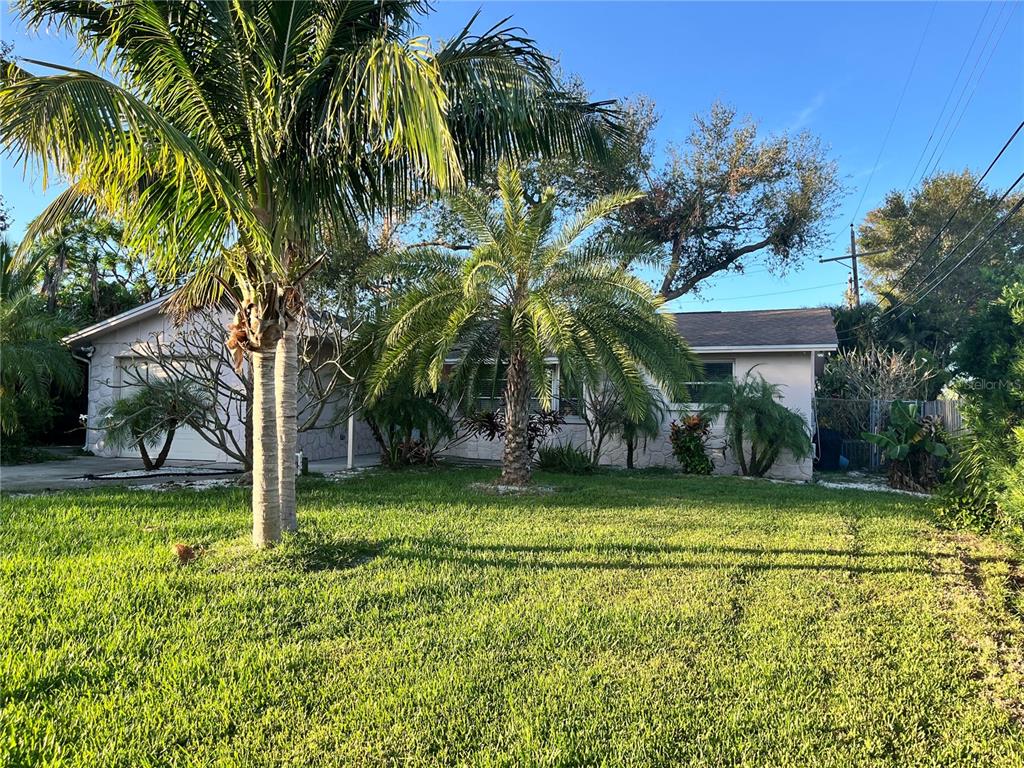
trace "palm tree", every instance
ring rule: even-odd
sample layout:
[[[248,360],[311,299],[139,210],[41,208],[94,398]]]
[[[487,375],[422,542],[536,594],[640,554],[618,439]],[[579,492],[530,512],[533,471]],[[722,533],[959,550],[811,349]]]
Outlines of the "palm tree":
[[[320,246],[331,233],[482,173],[503,153],[519,155],[597,150],[604,144],[609,113],[605,104],[584,104],[558,89],[549,60],[512,28],[496,27],[474,36],[468,26],[452,40],[434,49],[425,38],[412,36],[416,20],[429,6],[412,0],[323,0],[308,2],[194,0],[181,3],[141,0],[71,3],[60,0],[22,0],[21,14],[28,27],[53,26],[75,34],[82,49],[117,71],[118,83],[79,69],[53,67],[57,73],[39,77],[11,64],[0,97],[0,136],[4,145],[46,173],[54,171],[74,182],[30,228],[29,238],[47,233],[71,214],[98,210],[124,223],[124,245],[131,251],[150,254],[162,278],[193,276],[174,301],[179,314],[224,299],[227,288],[237,310],[231,330],[233,342],[249,356],[254,382],[253,514],[255,544],[262,546],[296,525],[292,458],[295,449],[296,317],[302,310],[302,282],[316,265]]]
[[[7,241],[0,241],[0,430],[8,436],[21,432],[25,413],[47,411],[50,407],[53,388],[69,393],[79,386],[81,379],[80,371],[69,350],[59,340],[67,329],[56,316],[47,312],[37,292],[36,270],[14,267],[12,261],[12,247]]]
[[[103,409],[101,413],[107,442],[117,448],[137,447],[146,470],[151,471],[161,468],[169,454],[177,428],[195,419],[210,405],[204,401],[203,395],[185,382],[167,380],[150,382],[133,394],[118,400]],[[150,456],[148,447],[162,445],[155,459]]]
[[[601,198],[556,231],[554,191],[544,191],[539,204],[528,208],[519,171],[509,161],[499,165],[500,211],[475,192],[458,195],[451,204],[477,241],[468,257],[447,250],[419,249],[394,257],[383,257],[376,265],[379,271],[409,280],[409,286],[387,312],[385,350],[369,376],[368,399],[379,398],[393,381],[407,374],[421,393],[438,389],[451,357],[459,357],[451,382],[456,391],[472,390],[484,370],[504,369],[504,404],[507,427],[501,482],[519,486],[529,482],[531,458],[527,437],[530,395],[534,394],[543,407],[551,407],[551,378],[547,362],[553,355],[574,366],[577,378],[592,386],[607,378],[621,393],[625,412],[638,420],[650,403],[649,379],[680,398],[698,366],[689,349],[666,316],[657,311],[661,303],[647,284],[622,268],[624,250],[643,251],[643,243],[584,237],[603,217],[639,198],[638,193],[624,192]]]
[[[797,461],[810,455],[812,446],[806,421],[801,415],[786,408],[779,400],[781,391],[779,385],[770,383],[761,375],[749,371],[743,379],[717,383],[708,388],[707,402],[702,409],[703,417],[712,420],[724,415],[724,426],[729,446],[736,456],[742,475],[761,477],[773,466],[782,452],[789,451]]]

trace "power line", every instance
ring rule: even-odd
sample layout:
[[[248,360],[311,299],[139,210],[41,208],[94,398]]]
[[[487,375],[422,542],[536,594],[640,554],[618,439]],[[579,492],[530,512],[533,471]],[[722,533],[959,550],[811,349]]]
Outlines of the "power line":
[[[907,192],[913,186],[917,170],[925,156],[943,116],[962,73],[972,52],[994,2],[989,2],[975,32],[974,36],[964,55],[957,73],[947,93],[946,98],[931,130],[925,145],[916,162],[906,186]]]
[[[885,149],[893,127],[901,107],[914,72],[937,6],[937,0],[933,5],[913,59],[912,63],[884,137],[883,141],[869,175],[868,179],[863,188],[862,194],[850,224],[856,219],[862,206],[874,175]]]
[[[990,215],[998,210],[998,208],[1005,200],[1013,190],[1024,178],[1023,172],[992,205],[986,213],[980,218],[966,235],[951,248],[943,258],[934,265],[927,275],[919,281],[915,287],[908,292],[908,296],[923,286],[939,268],[948,261],[960,246],[969,239],[978,228]],[[972,249],[972,253],[977,249]]]
[[[766,298],[778,295],[797,293],[843,286],[847,283],[831,283],[827,284],[783,291],[776,291],[769,293],[735,297],[730,297],[722,299],[715,299],[716,303],[722,301],[735,301],[762,298]]]
[[[943,130],[922,172],[921,179],[927,178],[936,169],[953,138],[983,78],[1016,8],[1015,4],[1008,4],[1010,8],[1004,25],[989,52],[988,57],[963,106],[947,138],[946,133],[950,126],[964,96],[985,53],[990,41],[998,26],[1003,13],[1002,5],[985,42],[979,52],[971,72],[964,84],[956,103],[947,120]]]
[[[986,234],[982,240],[973,248],[941,278],[933,284],[900,314],[899,319],[909,313],[914,306],[921,301],[965,263],[966,263],[975,252],[992,238],[996,232],[1004,226],[1024,205],[1024,197],[1022,197],[1004,217],[997,222]]]
[[[928,243],[889,289],[889,293],[901,284],[939,238],[979,188],[992,169],[1024,127],[1024,121],[1022,121],[1002,147],[983,173],[975,182],[971,190],[965,196]]]
[[[1023,172],[990,207],[988,211],[978,220],[968,233],[951,248],[943,258],[939,260],[929,273],[909,292],[906,299],[900,299],[875,319],[879,322],[884,322],[903,306],[914,306],[923,298],[925,294],[910,302],[910,296],[925,284],[936,271],[951,258],[961,245],[969,239],[974,233],[1005,200],[1013,190],[1024,178]],[[947,277],[957,268],[964,263],[1018,210],[1024,203],[1023,197],[1006,216],[992,228],[982,241],[975,246],[943,279]],[[869,325],[872,321],[867,319],[846,331],[853,332]],[[937,283],[928,289],[928,294],[936,287]],[[898,317],[905,316],[906,311]]]

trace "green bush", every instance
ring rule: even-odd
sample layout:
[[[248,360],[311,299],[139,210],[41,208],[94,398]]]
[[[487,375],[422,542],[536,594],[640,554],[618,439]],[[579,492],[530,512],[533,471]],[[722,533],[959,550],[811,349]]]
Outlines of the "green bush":
[[[713,463],[707,455],[705,447],[710,434],[710,422],[698,415],[688,416],[681,424],[673,420],[670,429],[670,440],[673,454],[680,464],[683,471],[690,474],[703,475],[711,474],[713,470]]]
[[[749,371],[743,379],[715,384],[709,390],[702,416],[710,420],[720,416],[724,418],[724,425],[728,446],[738,463],[742,475],[760,477],[766,474],[784,451],[789,452],[798,461],[812,455],[812,446],[809,429],[803,416],[786,408],[779,400],[782,391],[779,385],[770,383],[761,375]]]
[[[569,443],[558,443],[560,444],[542,445],[539,450],[538,459],[538,468],[545,470],[580,475],[593,473],[594,467],[588,452]]]

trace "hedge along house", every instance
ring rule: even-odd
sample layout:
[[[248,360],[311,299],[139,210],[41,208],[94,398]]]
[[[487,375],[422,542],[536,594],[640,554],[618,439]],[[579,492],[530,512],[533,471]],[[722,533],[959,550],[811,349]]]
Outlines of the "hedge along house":
[[[218,371],[217,381],[210,386],[210,422],[230,420],[225,438],[231,449],[245,450],[244,386],[231,369],[222,347],[227,316],[218,316],[192,319],[178,329],[161,310],[167,296],[86,328],[64,339],[77,357],[89,363],[86,449],[98,455],[137,457],[134,447],[118,451],[105,443],[101,415],[104,406],[130,392],[143,377],[175,375],[173,371],[204,364]],[[753,370],[780,387],[782,403],[805,417],[812,428],[815,381],[827,353],[837,350],[838,343],[830,310],[822,308],[804,309],[680,313],[673,315],[678,329],[704,364],[706,382],[691,382],[690,391],[695,400],[706,383],[741,377]],[[381,452],[370,430],[362,420],[340,414],[348,411],[343,392],[323,409],[320,425],[299,433],[299,448],[310,460],[346,458],[350,464],[363,464]],[[670,422],[698,410],[699,403],[671,403],[658,436],[641,443],[634,457],[635,466],[675,466],[668,439]],[[230,454],[194,429],[179,429],[169,454],[172,459],[232,461]],[[476,437],[454,441],[442,454],[456,460],[499,461],[503,447],[501,442]],[[736,473],[738,465],[726,447],[719,423],[708,445],[718,473]],[[588,433],[581,417],[567,413],[565,427],[549,440],[587,447]],[[783,456],[769,474],[787,479],[809,479],[813,459],[798,461]],[[626,446],[613,436],[603,446],[601,464],[616,466],[626,465]],[[560,396],[557,360],[551,359],[553,408],[569,411]],[[151,363],[154,344],[164,350],[164,365]],[[499,402],[478,402],[480,409],[493,409]]]
[[[178,427],[169,454],[169,459],[211,462],[233,462],[252,452],[247,445],[252,436],[247,427],[250,401],[246,379],[236,374],[224,345],[228,312],[199,313],[177,327],[162,310],[170,294],[90,326],[63,338],[77,359],[87,364],[86,386],[88,398],[85,449],[103,457],[139,457],[136,446],[118,450],[106,442],[102,413],[105,406],[132,393],[146,381],[164,378],[184,378],[208,397],[208,406],[200,416],[200,428]],[[349,409],[345,387],[333,387],[327,397],[320,397],[329,382],[325,369],[311,364],[301,371],[299,389],[299,450],[312,461],[350,456],[349,445],[355,436],[365,453],[377,454],[375,443],[365,425],[346,418]]]
[[[702,389],[708,383],[743,377],[750,371],[763,375],[769,382],[779,385],[782,404],[803,416],[813,431],[813,404],[816,377],[820,374],[826,354],[837,350],[838,342],[831,312],[825,308],[679,313],[674,315],[677,328],[704,365],[705,381],[690,383],[690,396],[697,400]],[[676,466],[668,438],[670,423],[701,408],[698,402],[669,404],[660,435],[640,444],[634,457],[635,467]],[[502,449],[501,442],[471,439],[452,446],[445,455],[473,460],[500,461]],[[727,448],[719,422],[714,426],[709,448],[717,473],[732,474],[738,472],[738,464]],[[791,456],[782,456],[772,469],[769,476],[788,479],[811,479],[813,458],[797,461]],[[586,447],[589,439],[583,418],[566,414],[566,426],[549,440]],[[605,443],[601,455],[601,464],[613,466],[626,466],[626,445],[614,437]],[[553,408],[560,408],[559,377],[552,377]]]

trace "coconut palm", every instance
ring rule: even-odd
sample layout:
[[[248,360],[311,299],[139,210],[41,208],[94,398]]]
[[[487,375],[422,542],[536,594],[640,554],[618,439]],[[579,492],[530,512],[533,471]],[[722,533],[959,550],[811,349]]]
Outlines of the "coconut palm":
[[[591,386],[608,379],[621,393],[624,410],[638,420],[650,404],[649,379],[680,399],[699,366],[667,316],[657,311],[661,303],[647,284],[620,267],[627,250],[634,256],[646,248],[642,243],[584,236],[607,215],[638,198],[638,193],[624,192],[601,198],[558,229],[554,216],[556,201],[553,191],[544,191],[539,204],[527,207],[521,175],[511,162],[502,162],[498,174],[500,197],[496,206],[472,191],[457,196],[451,206],[477,241],[468,257],[446,250],[419,249],[379,260],[377,270],[404,278],[410,285],[387,312],[385,324],[388,330],[383,353],[371,372],[368,393],[370,400],[380,396],[394,379],[410,374],[415,387],[424,392],[438,388],[451,358],[458,358],[451,382],[456,391],[471,390],[484,371],[504,370],[504,405],[507,430],[503,456],[502,483],[521,486],[529,481],[531,458],[527,436],[531,393],[547,409],[551,400],[551,373],[547,363],[553,355],[574,366],[576,376]]]
[[[51,407],[52,389],[70,392],[80,385],[80,371],[66,346],[60,343],[61,335],[68,330],[57,316],[47,312],[38,294],[35,270],[12,266],[12,246],[7,241],[0,241],[0,431],[9,436],[21,432],[23,416],[28,413],[46,411]]]
[[[55,26],[76,35],[81,49],[117,72],[117,83],[87,71],[55,66],[56,73],[38,77],[12,64],[0,97],[0,138],[6,147],[46,174],[53,171],[74,182],[30,228],[30,237],[47,233],[72,214],[96,209],[124,223],[123,243],[131,251],[150,254],[163,279],[193,275],[174,301],[179,314],[222,299],[227,290],[237,310],[230,334],[235,345],[249,355],[254,381],[253,511],[255,544],[264,545],[295,524],[293,456],[295,448],[296,316],[302,309],[301,287],[328,233],[484,172],[500,155],[581,151],[601,147],[608,115],[604,105],[580,103],[557,89],[549,61],[512,28],[497,27],[475,36],[468,27],[439,48],[412,34],[417,17],[429,7],[413,0],[322,0],[307,2],[195,0],[181,3],[156,0],[22,0],[21,16],[28,27]]]

